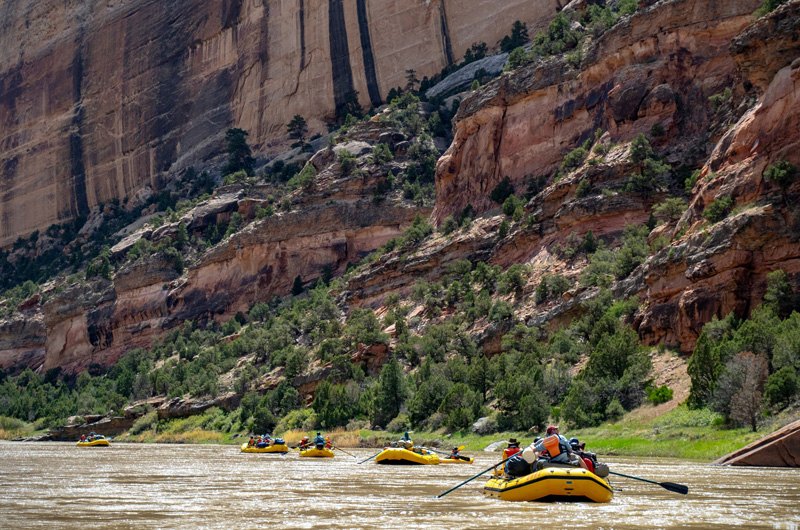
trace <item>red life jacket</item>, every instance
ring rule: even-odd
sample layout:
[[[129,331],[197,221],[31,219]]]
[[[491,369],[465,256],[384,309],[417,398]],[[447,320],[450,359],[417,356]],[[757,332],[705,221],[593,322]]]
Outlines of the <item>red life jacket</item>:
[[[521,448],[517,447],[509,447],[505,449],[504,449],[503,453],[504,459],[506,459],[520,452],[521,452]]]

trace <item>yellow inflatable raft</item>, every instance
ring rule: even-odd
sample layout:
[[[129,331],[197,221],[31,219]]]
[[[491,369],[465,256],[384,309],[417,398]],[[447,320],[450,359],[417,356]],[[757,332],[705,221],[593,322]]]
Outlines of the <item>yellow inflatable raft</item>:
[[[422,454],[402,448],[386,448],[376,456],[376,463],[387,465],[415,465],[438,464],[441,462],[437,454],[426,451]]]
[[[260,448],[253,446],[248,446],[248,442],[241,445],[241,451],[245,453],[285,453],[289,451],[288,445],[284,444],[277,444],[270,446]]]
[[[452,458],[448,457],[446,458],[441,458],[439,463],[446,464],[472,464],[475,458],[460,457],[462,458]]]
[[[501,477],[492,478],[485,484],[483,493],[487,496],[507,501],[577,502],[592,502],[603,503],[611,501],[613,497],[613,493],[609,484],[605,480],[582,468],[569,469],[563,468],[547,468],[523,477],[510,479]]]
[[[310,448],[299,452],[299,457],[335,457],[333,450],[326,448],[320,449],[314,448]]]
[[[79,447],[89,447],[106,446],[110,446],[110,442],[106,439],[102,438],[101,439],[97,439],[90,441],[86,441],[84,442],[78,441],[76,445]]]

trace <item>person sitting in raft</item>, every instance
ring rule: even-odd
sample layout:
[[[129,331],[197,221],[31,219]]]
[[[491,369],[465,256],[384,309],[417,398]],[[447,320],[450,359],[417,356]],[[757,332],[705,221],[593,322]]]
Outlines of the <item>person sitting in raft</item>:
[[[332,443],[330,438],[331,437],[326,435],[325,438],[325,448],[329,448],[328,449],[332,448]]]
[[[536,456],[547,454],[551,462],[579,465],[584,469],[588,469],[586,463],[578,455],[574,453],[569,443],[566,438],[559,434],[559,426],[549,426],[546,431],[547,437],[537,443],[531,444],[526,450],[531,450],[527,455],[523,454],[523,458],[530,463],[536,460]]]
[[[414,443],[411,439],[407,430],[399,441],[398,444],[399,447],[403,447],[408,450],[412,450],[413,446],[414,448]]]
[[[520,446],[520,442],[515,439],[516,438],[512,438],[507,441],[508,445],[503,451],[503,459],[505,460],[521,451]]]
[[[248,443],[248,447],[253,447],[255,444],[255,440],[253,436],[251,436],[249,441]]]
[[[453,459],[468,460],[470,459],[468,458],[460,455],[458,447],[453,447],[450,454],[449,458]]]
[[[306,434],[301,440],[299,444],[300,449],[304,449],[308,447],[310,444],[309,438]]]
[[[85,442],[86,440],[86,435],[84,434],[82,434],[80,440],[81,442]]]
[[[313,444],[315,445],[317,449],[321,449],[323,448],[325,444],[325,440],[319,431],[316,436],[313,440]]]
[[[586,443],[580,443],[577,438],[574,437],[569,440],[570,447],[575,454],[585,462],[587,470],[594,473],[596,461],[596,454],[584,450]]]

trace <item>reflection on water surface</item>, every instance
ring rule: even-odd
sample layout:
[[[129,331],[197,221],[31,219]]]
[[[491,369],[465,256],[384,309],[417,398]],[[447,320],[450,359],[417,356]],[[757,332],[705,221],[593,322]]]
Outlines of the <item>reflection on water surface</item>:
[[[482,496],[482,477],[438,500],[431,498],[500,460],[499,454],[473,453],[475,464],[459,466],[378,466],[371,461],[357,466],[358,460],[340,453],[333,459],[300,459],[295,452],[283,456],[240,453],[238,447],[112,444],[111,448],[79,448],[67,443],[0,443],[0,528],[82,529],[102,527],[139,530],[169,528],[248,530],[268,524],[271,529],[372,529],[395,528],[419,529],[546,528],[686,528],[695,529],[728,528],[800,529],[800,469],[721,468],[663,459],[609,459],[613,471],[655,480],[688,484],[689,496],[673,494],[657,486],[611,476],[616,497],[609,505],[573,504],[507,503]],[[350,450],[363,460],[376,450]]]

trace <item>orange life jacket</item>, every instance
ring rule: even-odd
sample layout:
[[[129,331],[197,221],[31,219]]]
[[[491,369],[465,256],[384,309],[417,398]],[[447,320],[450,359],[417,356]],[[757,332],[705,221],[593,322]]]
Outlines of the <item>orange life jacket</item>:
[[[504,459],[506,459],[522,451],[519,447],[509,447],[505,449],[504,448],[503,455]]]
[[[552,435],[545,438],[542,442],[550,456],[553,458],[557,457],[561,452],[560,446],[559,439],[557,435]]]

